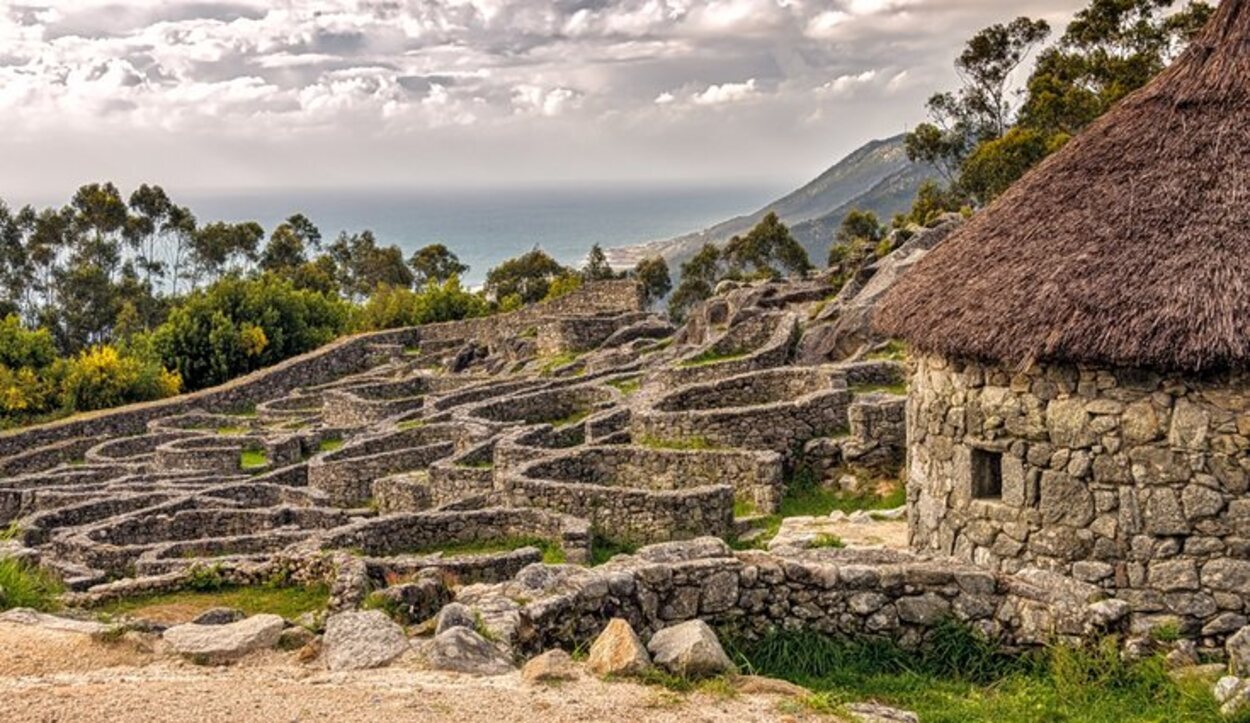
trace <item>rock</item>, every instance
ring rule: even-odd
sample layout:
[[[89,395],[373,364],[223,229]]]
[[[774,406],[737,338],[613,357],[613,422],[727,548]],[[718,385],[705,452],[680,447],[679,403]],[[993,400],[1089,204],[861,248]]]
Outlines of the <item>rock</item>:
[[[436,636],[454,627],[460,627],[474,629],[476,622],[476,618],[471,610],[463,604],[453,602],[443,607],[438,613],[435,631]]]
[[[275,647],[285,626],[285,621],[279,615],[263,614],[250,617],[237,622],[218,625],[206,625],[191,623],[174,626],[164,632],[163,638],[174,651],[198,664],[222,664],[234,661],[253,651]]]
[[[1246,626],[1228,638],[1225,645],[1229,666],[1230,673],[1234,675],[1245,676],[1250,673],[1250,626]]]
[[[732,679],[733,688],[741,694],[752,695],[777,695],[791,697],[802,697],[808,695],[810,690],[784,680],[752,675],[736,676]]]
[[[1174,670],[1194,666],[1200,663],[1196,644],[1191,640],[1183,639],[1175,642],[1165,658],[1165,666],[1170,670]]]
[[[401,627],[379,610],[340,612],[328,618],[323,642],[327,664],[331,671],[363,669],[384,666],[402,655],[410,646]]]
[[[306,628],[299,626],[293,626],[284,629],[279,637],[277,645],[278,649],[289,651],[298,650],[304,647],[316,639],[316,634]]]
[[[246,618],[247,616],[245,612],[236,608],[214,607],[201,613],[191,620],[192,623],[200,625],[223,625],[237,622]]]
[[[425,647],[425,656],[432,669],[458,672],[476,675],[498,675],[505,674],[514,670],[512,663],[490,642],[469,628],[456,626],[436,635]]]
[[[553,649],[531,659],[523,667],[521,672],[523,680],[532,683],[574,680],[577,676],[577,669],[568,653],[559,649]]]
[[[1231,717],[1245,709],[1250,702],[1250,681],[1232,676],[1226,676],[1219,679],[1215,684],[1212,691],[1213,695],[1221,705],[1220,712],[1226,717]]]
[[[36,626],[44,629],[65,632],[70,632],[96,636],[107,634],[113,627],[108,625],[93,621],[78,620],[42,613],[29,608],[15,608],[0,614],[0,623],[5,623]]]
[[[610,621],[591,646],[588,658],[588,669],[594,674],[600,676],[628,676],[639,675],[651,667],[651,658],[629,623],[623,619],[615,618]]]
[[[654,662],[674,674],[688,678],[698,678],[736,672],[735,666],[725,653],[711,628],[701,620],[695,619],[658,631],[649,642],[647,648],[652,655]]]
[[[1234,697],[1243,685],[1243,680],[1235,676],[1228,675],[1219,678],[1213,687],[1212,692],[1213,696],[1218,702],[1222,704],[1227,702]]]
[[[857,703],[846,706],[847,711],[851,714],[853,720],[863,723],[920,723],[920,719],[915,713],[874,703]]]

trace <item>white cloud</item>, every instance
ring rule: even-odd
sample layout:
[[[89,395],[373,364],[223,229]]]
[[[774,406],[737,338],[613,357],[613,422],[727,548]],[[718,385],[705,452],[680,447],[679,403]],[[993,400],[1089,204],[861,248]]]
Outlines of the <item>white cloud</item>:
[[[923,98],[956,82],[950,64],[964,39],[984,25],[1024,14],[1062,19],[1088,0],[1023,0],[1009,8],[976,0],[744,0],[240,0],[0,0],[0,157],[13,164],[27,158],[23,174],[0,175],[0,188],[63,187],[83,176],[83,148],[91,149],[92,173],[140,173],[147,179],[183,178],[189,183],[234,183],[230,174],[209,178],[205,168],[223,168],[226,161],[286,168],[294,183],[310,177],[306,164],[324,161],[326,181],[348,178],[419,177],[440,181],[450,168],[497,177],[547,173],[603,177],[600,167],[645,177],[724,176],[732,163],[755,166],[746,155],[757,154],[783,174],[790,162],[806,169],[813,153],[801,140],[813,139],[830,155],[923,118]],[[708,134],[704,108],[731,106]],[[577,142],[584,152],[561,152]]]
[[[757,90],[756,79],[752,78],[744,82],[738,83],[725,83],[718,85],[711,85],[701,92],[692,95],[691,99],[695,104],[704,105],[714,105],[739,102],[748,99],[756,94]]]

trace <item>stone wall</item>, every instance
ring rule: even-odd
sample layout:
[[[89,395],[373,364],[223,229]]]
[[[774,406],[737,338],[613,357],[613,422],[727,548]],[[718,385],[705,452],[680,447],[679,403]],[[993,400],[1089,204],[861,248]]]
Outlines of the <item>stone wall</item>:
[[[837,368],[810,367],[776,369],[740,375],[709,383],[688,386],[656,399],[644,400],[632,414],[631,429],[635,439],[651,442],[676,443],[696,441],[714,446],[772,450],[787,455],[799,453],[804,442],[813,438],[834,435],[847,428],[847,409],[850,399],[844,376]]]
[[[1038,645],[1115,628],[1123,617],[1123,603],[1100,601],[1098,588],[1034,569],[1011,577],[948,560],[927,560],[901,553],[887,559],[869,550],[817,550],[800,557],[783,557],[761,552],[732,553],[720,540],[704,538],[697,541],[656,545],[590,570],[531,566],[509,584],[463,589],[457,601],[481,610],[487,626],[522,652],[530,653],[556,646],[572,649],[593,639],[610,617],[624,617],[645,638],[662,628],[697,617],[746,635],[759,635],[773,629],[810,629],[829,634],[888,637],[909,646],[921,643],[933,628],[954,618],[1007,645]]]
[[[1250,501],[1245,498],[1250,470],[1250,381],[1241,376],[1200,380],[1165,377],[1139,370],[1098,370],[1046,365],[1015,373],[994,367],[930,358],[922,359],[913,378],[908,412],[910,535],[916,548],[952,554],[992,569],[1011,571],[1029,565],[1057,571],[1105,588],[1132,606],[1135,627],[1145,629],[1166,621],[1179,621],[1187,635],[1216,639],[1245,625],[1250,609]]]

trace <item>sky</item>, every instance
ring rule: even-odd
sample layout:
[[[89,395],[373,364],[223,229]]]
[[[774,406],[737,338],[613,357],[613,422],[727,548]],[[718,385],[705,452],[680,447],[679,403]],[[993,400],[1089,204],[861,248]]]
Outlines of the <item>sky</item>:
[[[79,184],[109,178],[125,189],[146,181],[184,192],[284,189],[395,189],[612,184],[800,184],[866,141],[902,132],[924,119],[923,102],[929,95],[956,83],[952,62],[966,38],[985,25],[1029,14],[1061,26],[1085,0],[192,0],[0,0],[0,197],[67,197]]]

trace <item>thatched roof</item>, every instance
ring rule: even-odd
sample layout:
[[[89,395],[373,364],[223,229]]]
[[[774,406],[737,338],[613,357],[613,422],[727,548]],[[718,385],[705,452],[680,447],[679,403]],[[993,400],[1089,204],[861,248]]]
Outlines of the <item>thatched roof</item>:
[[[1052,361],[1153,368],[1168,371],[1209,371],[1250,368],[1250,0],[1223,0],[1211,21],[1180,58],[1149,85],[1126,98],[1054,156],[1046,160],[915,266],[887,296],[875,321],[879,331],[906,339],[916,349],[954,357],[977,358],[1013,365]]]

